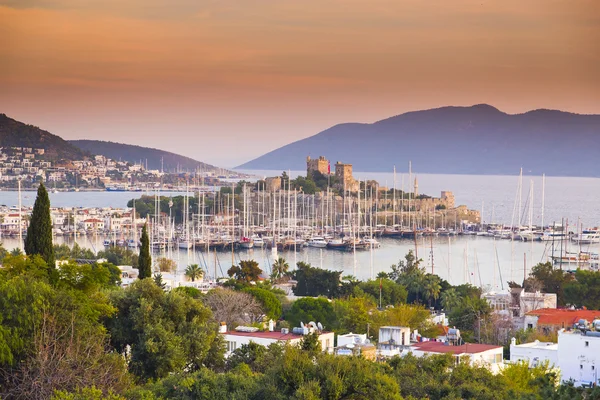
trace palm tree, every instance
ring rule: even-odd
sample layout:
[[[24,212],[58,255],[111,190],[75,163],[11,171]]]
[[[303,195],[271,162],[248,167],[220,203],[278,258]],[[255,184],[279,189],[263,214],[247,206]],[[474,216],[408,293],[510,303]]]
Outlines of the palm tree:
[[[446,290],[441,294],[441,302],[442,306],[445,310],[450,311],[460,305],[461,300],[456,289],[450,288]]]
[[[203,270],[200,268],[198,264],[189,264],[185,271],[185,276],[187,277],[193,282],[197,279],[201,278],[204,274]]]
[[[279,282],[286,276],[287,276],[289,268],[289,264],[287,262],[283,257],[279,257],[274,263],[272,267],[272,269],[271,278],[275,281]]]
[[[432,300],[433,299],[434,303],[438,298],[440,294],[441,289],[440,280],[438,276],[429,274],[424,277],[423,288],[424,293],[427,297],[429,301],[429,305],[431,308]]]

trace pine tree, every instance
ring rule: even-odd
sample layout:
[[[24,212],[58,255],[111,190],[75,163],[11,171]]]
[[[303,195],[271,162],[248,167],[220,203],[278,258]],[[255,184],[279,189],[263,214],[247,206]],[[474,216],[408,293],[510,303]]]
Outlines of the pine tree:
[[[52,222],[50,214],[50,202],[48,194],[43,184],[40,184],[34,206],[25,241],[25,251],[28,256],[39,255],[44,259],[50,269],[55,269],[55,257],[52,236]]]
[[[147,225],[145,224],[142,231],[141,240],[141,246],[138,261],[139,279],[150,278],[152,275],[151,266],[152,262],[150,252],[149,239],[147,231]]]

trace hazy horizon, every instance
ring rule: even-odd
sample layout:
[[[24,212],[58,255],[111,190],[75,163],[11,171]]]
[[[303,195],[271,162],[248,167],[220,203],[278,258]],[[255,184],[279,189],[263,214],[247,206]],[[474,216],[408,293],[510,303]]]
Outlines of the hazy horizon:
[[[312,135],[344,121],[369,123],[410,111],[447,106],[466,106],[485,103],[511,114],[542,108],[600,115],[600,20],[594,0],[568,2],[557,0],[508,1],[434,0],[429,2],[377,0],[371,2],[330,0],[324,1],[259,0],[246,3],[182,0],[85,0],[0,0],[0,112],[68,139],[106,140],[163,149],[223,167],[233,167],[281,146]]]

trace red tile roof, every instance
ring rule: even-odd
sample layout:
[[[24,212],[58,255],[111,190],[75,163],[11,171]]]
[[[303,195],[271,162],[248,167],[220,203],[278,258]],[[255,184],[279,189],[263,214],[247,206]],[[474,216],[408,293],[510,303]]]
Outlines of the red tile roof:
[[[411,346],[413,349],[425,352],[440,353],[465,354],[475,354],[495,349],[501,349],[501,346],[482,344],[472,344],[470,343],[458,346],[447,345],[442,342],[431,341],[427,342],[423,342],[417,343]]]
[[[528,312],[527,315],[538,315],[537,325],[558,325],[563,326],[572,325],[581,319],[585,319],[591,322],[595,319],[600,317],[600,310],[587,310],[581,309],[577,310],[565,309],[555,309],[545,308]]]

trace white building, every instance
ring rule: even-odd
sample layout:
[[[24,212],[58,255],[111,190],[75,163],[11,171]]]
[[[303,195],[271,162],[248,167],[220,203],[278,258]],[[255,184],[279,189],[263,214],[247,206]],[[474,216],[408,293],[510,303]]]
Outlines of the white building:
[[[493,311],[504,316],[515,318],[522,318],[530,311],[546,308],[556,308],[557,302],[557,296],[553,293],[542,293],[538,291],[534,292],[525,292],[523,288],[512,288],[510,292],[492,292],[484,293],[481,297],[488,301]]]
[[[511,356],[511,362],[528,361],[531,367],[547,361],[559,369],[562,381],[573,381],[576,386],[600,384],[598,373],[600,366],[600,331],[594,330],[581,330],[577,329],[569,330],[559,330],[557,344],[536,342],[516,345],[514,338],[510,346]],[[600,319],[596,325],[600,328]]]
[[[410,334],[411,336],[410,328],[406,327],[384,326],[379,328],[379,338],[377,348],[378,356],[383,357],[393,357],[401,354],[402,351],[405,347],[410,345]]]
[[[247,327],[237,327],[240,330],[228,331],[226,325],[221,325],[220,333],[222,334],[227,346],[226,349],[225,357],[229,357],[234,350],[251,342],[265,346],[268,346],[274,343],[288,343],[292,345],[300,345],[305,335],[300,334],[290,333],[286,328],[279,331],[273,331],[273,326],[271,321],[269,327],[270,331],[254,331],[254,329]],[[319,340],[323,351],[329,352],[333,348],[334,342],[334,333],[322,331],[319,334]]]
[[[558,344],[550,342],[541,342],[537,340],[534,342],[516,345],[516,340],[514,337],[511,341],[510,350],[510,362],[517,362],[526,361],[531,367],[535,367],[545,362],[548,362],[549,366],[558,366]]]
[[[429,341],[412,344],[407,351],[418,357],[451,353],[457,362],[464,359],[468,359],[471,366],[476,365],[486,367],[493,373],[499,372],[503,366],[503,347],[499,346],[484,344],[477,344],[467,343],[460,345],[452,345],[447,342]]]

